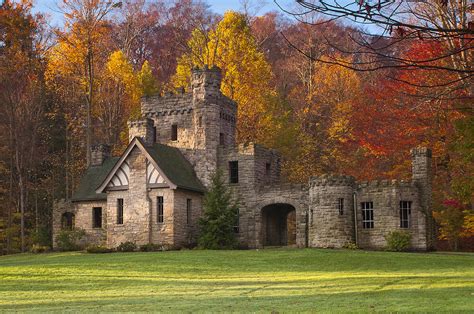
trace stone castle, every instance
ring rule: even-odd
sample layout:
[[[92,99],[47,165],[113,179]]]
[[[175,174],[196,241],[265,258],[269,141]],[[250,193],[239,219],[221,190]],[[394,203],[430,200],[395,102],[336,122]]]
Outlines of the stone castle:
[[[90,245],[105,245],[111,249],[128,240],[140,245],[150,243],[163,244],[178,247],[195,243],[199,232],[198,220],[201,215],[203,195],[210,183],[210,177],[218,168],[223,170],[228,185],[239,201],[239,219],[234,228],[243,247],[260,248],[267,246],[327,247],[340,248],[353,242],[362,248],[379,249],[386,246],[385,234],[395,230],[406,230],[412,235],[411,248],[415,250],[427,250],[431,245],[428,232],[431,202],[431,151],[425,148],[414,148],[412,152],[412,181],[387,180],[366,182],[358,182],[348,176],[328,176],[314,177],[306,184],[284,184],[280,177],[280,155],[274,150],[265,148],[257,144],[235,145],[237,104],[220,92],[221,74],[217,68],[192,69],[191,91],[143,98],[141,107],[143,119],[129,123],[129,145],[120,157],[111,157],[109,147],[97,144],[92,150],[92,161],[71,201],[56,203],[53,218],[53,238],[63,229],[80,228],[86,231],[85,242]]]

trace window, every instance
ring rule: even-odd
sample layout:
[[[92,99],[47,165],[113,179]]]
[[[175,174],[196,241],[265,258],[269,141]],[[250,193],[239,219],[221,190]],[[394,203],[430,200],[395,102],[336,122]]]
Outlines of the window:
[[[338,198],[338,207],[339,215],[343,215],[344,213],[344,198]]]
[[[202,117],[201,115],[198,119],[198,126],[201,127],[202,127]]]
[[[265,172],[267,176],[270,176],[271,172],[271,163],[266,163],[266,167]]]
[[[230,161],[229,164],[229,175],[230,183],[238,183],[239,181],[239,180],[238,161]]]
[[[177,124],[173,124],[172,126],[171,133],[171,140],[173,141],[177,141],[178,139],[178,128]]]
[[[365,229],[370,229],[374,228],[374,221],[373,206],[373,202],[363,202],[361,203],[362,213],[362,227]]]
[[[153,143],[157,143],[156,142],[157,131],[155,126],[153,126],[152,133],[152,134]]]
[[[192,205],[192,201],[191,199],[187,199],[186,213],[187,223],[189,226],[191,223]]]
[[[124,203],[123,199],[119,198],[121,199],[117,199],[117,224],[123,224],[123,217]]]
[[[410,226],[411,206],[412,201],[400,201],[400,228],[409,228]]]
[[[94,207],[93,210],[93,228],[102,228],[102,208],[100,207]]]
[[[163,196],[158,196],[157,199],[157,222],[159,223],[163,223],[164,221],[164,200]]]
[[[220,145],[223,145],[221,146],[225,145],[224,135],[225,134],[221,133],[219,135],[219,141]]]
[[[63,230],[72,230],[74,227],[75,214],[69,212],[66,212],[62,214],[61,221],[61,226]]]

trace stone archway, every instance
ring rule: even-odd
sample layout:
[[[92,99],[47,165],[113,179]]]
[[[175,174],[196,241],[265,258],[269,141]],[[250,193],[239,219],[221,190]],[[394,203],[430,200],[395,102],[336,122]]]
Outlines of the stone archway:
[[[296,210],[294,206],[286,203],[277,203],[273,204],[267,205],[261,209],[263,244],[265,246],[284,246],[296,244]]]

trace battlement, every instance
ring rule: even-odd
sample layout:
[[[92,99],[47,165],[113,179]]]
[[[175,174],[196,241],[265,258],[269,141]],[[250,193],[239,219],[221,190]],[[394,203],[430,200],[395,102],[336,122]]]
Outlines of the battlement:
[[[410,150],[412,157],[421,156],[428,157],[432,157],[432,153],[431,149],[430,149],[426,147],[417,147]]]
[[[309,183],[310,187],[319,186],[354,186],[355,184],[355,178],[351,176],[343,175],[321,175],[323,176],[319,176],[310,178],[310,182]]]
[[[410,187],[414,186],[412,181],[402,180],[373,180],[371,181],[363,181],[357,182],[357,186],[358,188],[375,187]]]

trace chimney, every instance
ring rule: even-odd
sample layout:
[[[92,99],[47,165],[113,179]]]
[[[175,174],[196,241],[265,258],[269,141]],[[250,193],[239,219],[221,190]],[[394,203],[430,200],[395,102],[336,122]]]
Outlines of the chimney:
[[[96,144],[98,145],[93,145],[91,148],[91,166],[101,166],[105,160],[106,159],[111,156],[110,155],[110,146],[105,144]]]
[[[431,183],[431,160],[432,154],[431,150],[425,147],[418,147],[411,150],[412,160],[412,176],[413,180],[421,181],[426,184],[427,182]]]
[[[426,237],[427,249],[431,249],[434,248],[436,236],[436,225],[432,217],[432,170],[431,166],[432,160],[432,151],[425,147],[419,147],[411,149],[412,161],[412,177],[413,181],[420,191],[420,204],[426,216]]]
[[[220,68],[214,66],[210,68],[206,65],[202,68],[198,68],[196,67],[192,69],[191,84],[194,100],[198,99],[202,100],[211,98],[215,98],[219,96],[221,92],[220,91],[222,76]]]
[[[129,135],[129,144],[136,136],[142,139],[146,146],[152,146],[155,142],[156,134],[154,126],[154,120],[147,118],[142,120],[132,121],[128,121]]]

